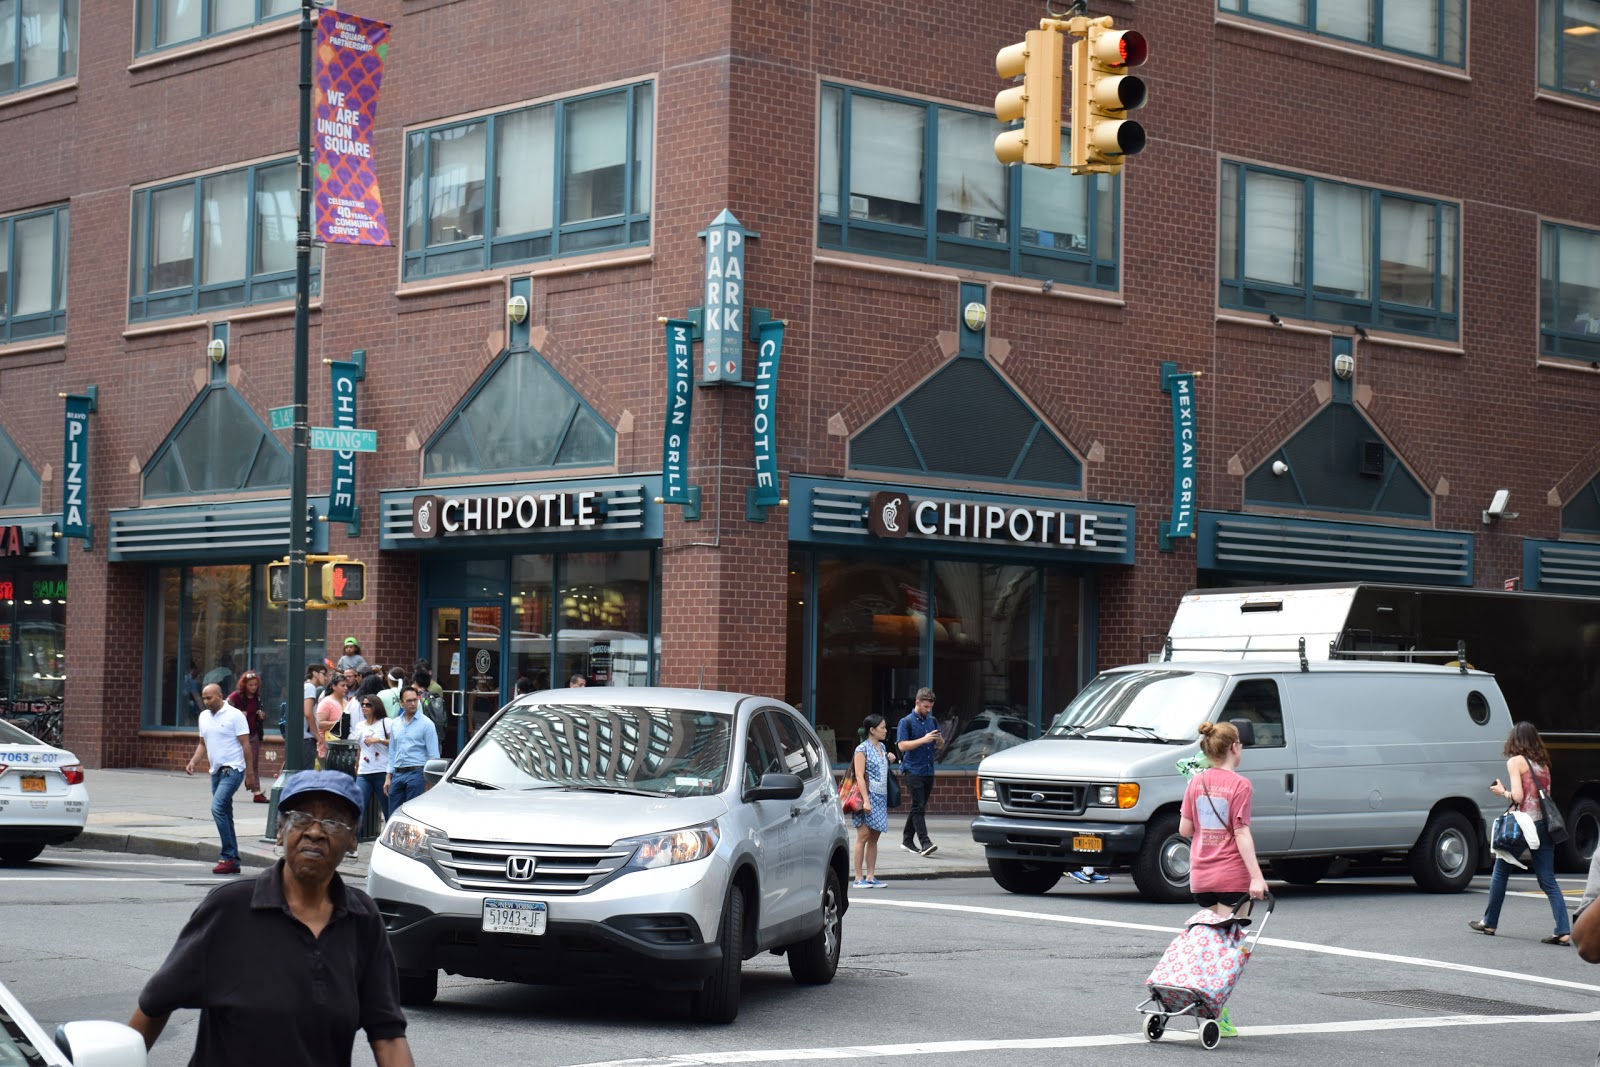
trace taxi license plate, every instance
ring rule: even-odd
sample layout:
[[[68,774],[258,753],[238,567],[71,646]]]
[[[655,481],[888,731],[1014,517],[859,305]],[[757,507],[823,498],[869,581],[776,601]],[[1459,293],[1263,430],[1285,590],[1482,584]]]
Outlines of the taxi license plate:
[[[1080,852],[1098,852],[1102,851],[1103,842],[1101,837],[1089,835],[1090,836],[1074,836],[1072,840],[1072,850]]]
[[[497,899],[490,898],[483,901],[482,930],[486,932],[505,933],[539,936],[545,934],[548,912],[547,903]]]
[[[44,776],[23,776],[21,779],[21,791],[25,793],[45,793],[47,790]]]

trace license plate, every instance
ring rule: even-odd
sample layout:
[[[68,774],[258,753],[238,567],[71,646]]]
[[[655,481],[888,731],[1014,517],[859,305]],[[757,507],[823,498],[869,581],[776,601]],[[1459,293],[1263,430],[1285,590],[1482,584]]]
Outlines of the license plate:
[[[23,776],[21,779],[21,791],[25,793],[42,793],[47,792],[45,778],[41,776]]]
[[[507,933],[538,936],[545,934],[548,912],[547,903],[496,899],[484,899],[482,917],[482,930],[486,932]]]
[[[1098,836],[1086,835],[1088,836],[1074,836],[1072,840],[1072,850],[1080,852],[1101,852],[1103,845],[1102,838]]]

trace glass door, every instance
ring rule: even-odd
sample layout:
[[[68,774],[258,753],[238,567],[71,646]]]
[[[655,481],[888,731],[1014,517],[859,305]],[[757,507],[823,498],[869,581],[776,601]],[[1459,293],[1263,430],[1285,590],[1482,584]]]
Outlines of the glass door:
[[[449,606],[434,606],[430,612],[428,655],[435,668],[435,679],[444,690],[443,699],[455,728],[447,731],[443,755],[451,759],[501,705],[502,609],[498,606]]]
[[[457,753],[464,738],[463,733],[460,676],[462,663],[461,608],[453,607],[434,607],[430,613],[429,644],[425,656],[433,666],[435,680],[443,690],[442,697],[453,728],[446,730],[444,751],[440,755],[450,759]]]

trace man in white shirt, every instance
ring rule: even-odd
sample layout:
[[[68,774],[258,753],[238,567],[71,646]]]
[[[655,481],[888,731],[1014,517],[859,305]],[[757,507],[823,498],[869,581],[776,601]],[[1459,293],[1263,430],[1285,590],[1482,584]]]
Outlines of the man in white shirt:
[[[303,762],[299,770],[313,770],[317,758],[325,753],[325,741],[320,737],[316,722],[315,707],[329,676],[325,663],[318,662],[308,666],[304,690],[302,718],[303,722]]]
[[[239,855],[233,817],[233,798],[242,783],[253,792],[258,788],[255,769],[250,757],[248,724],[242,712],[226,703],[221,688],[215,684],[207,684],[201,692],[201,701],[204,709],[199,716],[200,741],[185,768],[186,774],[193,775],[203,755],[209,763],[212,794],[211,813],[217,827],[221,843],[221,855],[213,874],[240,874]]]

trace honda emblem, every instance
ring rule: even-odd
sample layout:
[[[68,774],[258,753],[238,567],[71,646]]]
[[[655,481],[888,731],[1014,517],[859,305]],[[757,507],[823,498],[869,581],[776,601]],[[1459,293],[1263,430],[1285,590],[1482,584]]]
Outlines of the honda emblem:
[[[536,861],[534,857],[528,856],[511,856],[506,861],[506,876],[508,880],[522,882],[531,880],[534,876],[536,869]]]

